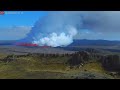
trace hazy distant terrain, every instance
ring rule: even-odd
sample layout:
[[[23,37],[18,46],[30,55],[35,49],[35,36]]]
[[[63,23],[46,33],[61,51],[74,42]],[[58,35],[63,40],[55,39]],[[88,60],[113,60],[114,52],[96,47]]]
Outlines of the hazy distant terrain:
[[[0,45],[11,45],[17,41],[15,40],[0,40]]]
[[[66,47],[58,47],[54,48],[50,47],[49,48],[37,47],[30,47],[20,46],[12,45],[17,41],[13,40],[9,41],[10,40],[6,41],[0,41],[0,53],[13,54],[19,54],[34,53],[60,53],[58,54],[67,53],[75,53],[73,52],[78,51],[85,50],[87,48],[91,48],[98,49],[105,52],[120,52],[120,41],[116,41],[100,40],[88,40],[85,39],[81,40],[74,40],[74,42]]]
[[[21,54],[34,53],[40,53],[53,54],[58,54],[56,53],[60,54],[69,53],[74,53],[74,51],[69,51],[57,48],[47,47],[49,48],[37,47],[30,47],[20,46],[6,45],[1,45],[0,48],[0,53],[11,54]]]

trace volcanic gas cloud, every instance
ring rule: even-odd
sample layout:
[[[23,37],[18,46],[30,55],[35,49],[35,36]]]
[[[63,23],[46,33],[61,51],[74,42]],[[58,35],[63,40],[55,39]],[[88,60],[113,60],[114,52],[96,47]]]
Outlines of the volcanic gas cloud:
[[[73,18],[73,15],[77,15],[77,13],[68,13],[62,12],[58,11],[60,12],[48,12],[48,15],[37,21],[31,31],[27,36],[27,37],[20,41],[24,42],[22,41],[27,42],[29,42],[36,45],[43,46],[50,46],[54,47],[61,46],[66,46],[72,43],[73,42],[73,38],[77,33],[77,27],[76,29],[79,20],[80,21],[81,21],[80,18]],[[77,22],[77,23],[74,22],[78,21]],[[80,22],[79,23],[80,25]]]
[[[75,37],[79,30],[86,29],[91,30],[97,33],[98,32],[104,32],[106,30],[107,33],[107,30],[111,31],[111,28],[116,28],[115,30],[117,30],[116,26],[117,27],[119,27],[120,25],[116,24],[116,22],[112,23],[113,19],[112,20],[111,15],[115,16],[116,17],[115,15],[119,15],[113,12],[107,12],[101,11],[103,12],[88,11],[84,12],[86,11],[49,11],[48,14],[41,19],[38,20],[32,28],[29,34],[25,38],[20,41],[23,42],[27,42],[31,43],[35,45],[44,46],[50,46],[54,47],[61,46],[66,46],[72,43],[73,41],[74,35]],[[116,21],[118,20],[114,18]]]

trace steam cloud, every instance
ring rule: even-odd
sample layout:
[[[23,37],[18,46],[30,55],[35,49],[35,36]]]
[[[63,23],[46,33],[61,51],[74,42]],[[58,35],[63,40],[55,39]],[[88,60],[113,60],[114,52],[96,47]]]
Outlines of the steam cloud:
[[[40,39],[35,39],[33,42],[33,43],[41,45],[46,45],[54,47],[65,45],[70,45],[68,44],[72,43],[73,39],[73,35],[74,37],[77,33],[77,30],[73,27],[69,27],[71,28],[67,28],[69,29],[69,32],[70,33],[66,34],[63,32],[58,35],[59,34],[52,32],[54,33],[52,33],[48,36],[44,37]]]
[[[66,46],[72,43],[73,41],[74,36],[76,36],[79,31],[82,30],[86,29],[99,32],[112,32],[113,30],[120,31],[119,29],[120,27],[120,18],[115,18],[118,17],[120,14],[120,12],[116,12],[94,11],[55,11],[51,12],[47,12],[49,13],[43,18],[37,21],[34,26],[30,32],[24,40],[26,43],[26,41],[31,42],[35,44],[37,44],[41,46],[45,45],[54,47],[61,46]]]
[[[60,12],[47,12],[50,14],[46,16],[41,20],[38,20],[35,24],[35,25],[32,29],[31,31],[25,39],[25,40],[31,42],[32,40],[32,43],[37,44],[40,46],[41,46],[45,45],[54,47],[61,46],[66,46],[72,43],[73,42],[73,38],[77,33],[77,28],[78,20],[80,24],[81,22],[80,18],[78,18],[79,16],[75,18],[73,18],[74,14],[76,17],[77,13],[73,13],[69,12],[69,13],[62,12],[58,11]]]

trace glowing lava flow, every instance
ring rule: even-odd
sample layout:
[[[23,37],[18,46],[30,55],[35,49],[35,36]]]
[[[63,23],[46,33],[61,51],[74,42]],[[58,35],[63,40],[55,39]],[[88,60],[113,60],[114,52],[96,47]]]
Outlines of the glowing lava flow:
[[[33,47],[39,47],[46,48],[50,48],[52,46],[39,46],[38,44],[26,43],[17,43],[14,45],[20,46]]]

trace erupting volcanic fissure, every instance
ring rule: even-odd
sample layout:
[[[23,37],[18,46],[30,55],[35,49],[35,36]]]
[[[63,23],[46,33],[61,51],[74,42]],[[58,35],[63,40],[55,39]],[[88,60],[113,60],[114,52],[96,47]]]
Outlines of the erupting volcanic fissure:
[[[39,47],[46,48],[50,48],[50,46],[44,46],[46,45],[42,46],[37,45],[39,44],[26,43],[16,43],[15,45],[19,46],[23,46],[32,47]]]
[[[48,14],[41,19],[41,17],[35,24],[32,28],[30,32],[28,33],[26,37],[21,40],[17,41],[20,43],[31,43],[30,46],[32,45],[32,46],[36,45],[41,46],[47,46],[56,47],[63,46],[67,46],[73,42],[74,37],[78,35],[78,33],[80,34],[79,37],[84,37],[86,35],[89,35],[88,37],[96,38],[95,37],[98,35],[102,35],[102,32],[106,31],[109,32],[106,30],[112,31],[111,27],[112,28],[113,28],[117,31],[119,31],[119,27],[120,25],[118,23],[119,19],[115,18],[114,19],[114,20],[118,21],[113,23],[113,18],[111,18],[111,15],[116,15],[117,18],[117,16],[116,14],[112,12],[112,14],[111,14],[104,12],[100,13],[102,12],[93,11],[95,12],[90,11],[84,12],[86,11],[67,11],[69,12],[63,11],[51,11],[46,13]],[[84,31],[84,30],[88,30],[83,33],[83,34],[80,33]],[[92,36],[89,36],[91,35],[94,35]],[[29,46],[29,44],[26,45]]]
[[[34,46],[34,47],[39,45],[35,44],[29,43],[16,43],[16,45],[21,46]]]
[[[80,18],[73,18],[73,14],[69,13],[61,12],[49,12],[49,14],[45,17],[43,17],[43,19],[38,20],[32,28],[30,32],[31,33],[28,33],[27,37],[26,37],[18,42],[24,43],[21,45],[34,46],[35,45],[42,46],[46,46],[55,47],[62,46],[66,46],[72,43],[73,42],[73,38],[77,33],[77,23],[79,22],[75,23],[78,19],[80,22]],[[23,44],[26,43],[27,42],[30,42],[31,44]],[[76,14],[75,12],[74,14]]]

